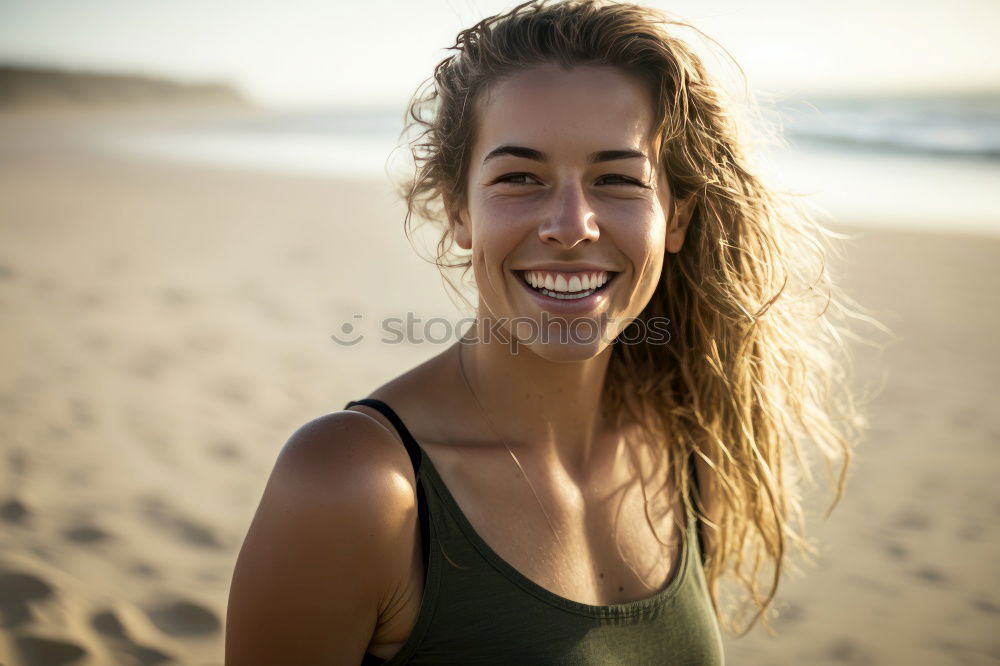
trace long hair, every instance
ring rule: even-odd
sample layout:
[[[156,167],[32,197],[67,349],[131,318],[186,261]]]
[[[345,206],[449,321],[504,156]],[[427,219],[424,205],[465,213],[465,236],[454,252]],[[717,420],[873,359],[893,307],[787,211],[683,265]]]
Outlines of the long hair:
[[[684,509],[692,508],[705,526],[705,575],[715,613],[725,629],[735,629],[736,614],[722,607],[717,582],[727,572],[744,592],[738,609],[754,613],[743,634],[760,618],[769,632],[767,614],[783,570],[795,567],[789,557],[795,549],[807,559],[816,551],[806,538],[799,482],[814,482],[802,444],[809,442],[826,462],[836,492],[830,510],[843,494],[852,448],[865,425],[856,401],[848,389],[850,362],[837,320],[859,316],[846,306],[852,303],[833,283],[826,262],[835,237],[791,198],[767,187],[752,171],[743,143],[741,126],[726,103],[723,89],[711,79],[698,56],[671,31],[684,24],[641,6],[586,0],[527,2],[460,32],[449,56],[412,98],[407,115],[415,172],[403,191],[409,209],[404,226],[409,237],[414,216],[441,227],[435,262],[440,268],[470,269],[471,259],[457,251],[443,201],[464,206],[466,176],[476,129],[476,101],[502,78],[542,63],[614,66],[641,79],[652,93],[659,161],[675,198],[696,197],[683,250],[666,258],[658,287],[634,326],[656,316],[670,319],[670,344],[614,344],[601,406],[615,424],[638,423],[665,451],[673,488],[691,488],[688,460],[695,455],[709,471],[710,503],[705,492],[682,493]]]

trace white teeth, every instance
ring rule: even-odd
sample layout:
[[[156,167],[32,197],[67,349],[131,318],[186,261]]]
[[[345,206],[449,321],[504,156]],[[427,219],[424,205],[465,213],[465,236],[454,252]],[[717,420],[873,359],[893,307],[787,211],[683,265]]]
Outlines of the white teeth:
[[[610,275],[606,272],[573,274],[567,279],[564,275],[538,271],[525,271],[522,276],[528,284],[548,295],[559,299],[585,297],[608,282]]]
[[[561,300],[573,300],[586,297],[593,293],[591,291],[574,294],[565,294],[557,292],[551,292],[546,289],[541,292],[548,296]]]

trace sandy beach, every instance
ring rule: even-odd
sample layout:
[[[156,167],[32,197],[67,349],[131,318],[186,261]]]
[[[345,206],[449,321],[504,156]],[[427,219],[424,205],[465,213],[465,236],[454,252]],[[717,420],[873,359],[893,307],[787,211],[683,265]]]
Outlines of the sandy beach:
[[[278,450],[297,427],[356,398],[441,350],[444,344],[383,344],[376,323],[385,316],[459,317],[434,267],[418,258],[402,232],[403,208],[387,183],[186,166],[110,155],[77,140],[80,120],[0,116],[0,492],[0,665],[222,664],[226,597],[235,557]],[[996,295],[1000,289],[1000,238],[949,233],[947,219],[936,233],[881,230],[865,220],[848,220],[843,228],[857,234],[838,270],[851,294],[900,336],[885,352],[858,348],[858,382],[883,387],[868,407],[871,429],[858,451],[845,498],[829,520],[812,527],[823,551],[817,566],[780,588],[776,639],[759,632],[726,640],[727,662],[738,665],[833,664],[1000,664],[999,486],[995,483],[1000,446]],[[347,323],[363,337],[354,347],[333,344]]]

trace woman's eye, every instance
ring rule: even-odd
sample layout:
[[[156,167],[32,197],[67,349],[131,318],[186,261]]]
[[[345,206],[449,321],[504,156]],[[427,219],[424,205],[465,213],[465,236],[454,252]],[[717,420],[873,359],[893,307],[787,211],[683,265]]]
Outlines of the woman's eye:
[[[522,173],[517,173],[515,174],[507,174],[496,179],[495,183],[506,183],[520,185],[534,184],[538,182],[536,179],[528,174]]]
[[[643,183],[636,179],[617,174],[608,174],[600,177],[598,180],[598,184],[622,185],[633,185],[642,187],[646,187]]]

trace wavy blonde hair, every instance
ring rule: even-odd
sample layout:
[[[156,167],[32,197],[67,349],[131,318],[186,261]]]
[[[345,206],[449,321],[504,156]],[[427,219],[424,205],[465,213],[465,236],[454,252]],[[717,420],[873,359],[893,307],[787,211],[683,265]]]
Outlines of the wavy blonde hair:
[[[724,629],[735,630],[736,614],[721,608],[717,582],[728,571],[745,591],[740,609],[754,613],[741,636],[760,618],[769,632],[767,613],[793,548],[809,559],[816,549],[806,540],[799,481],[815,482],[799,442],[808,440],[827,462],[835,490],[831,511],[843,493],[851,450],[864,425],[857,402],[847,388],[850,365],[842,329],[833,322],[850,317],[869,319],[846,307],[852,302],[832,283],[825,260],[837,236],[819,224],[794,200],[765,186],[749,166],[739,124],[697,55],[670,31],[685,24],[638,5],[574,0],[551,3],[544,0],[525,3],[461,31],[449,55],[410,101],[406,131],[417,170],[402,191],[409,208],[404,226],[409,239],[414,216],[441,227],[434,264],[469,272],[470,258],[455,251],[453,233],[442,202],[463,206],[470,149],[476,133],[476,100],[501,79],[538,64],[615,66],[647,83],[654,101],[659,158],[675,198],[695,197],[696,202],[683,249],[664,263],[661,280],[636,325],[654,316],[671,318],[671,345],[615,344],[602,397],[604,411],[615,423],[636,422],[667,447],[671,487],[691,488],[689,459],[694,454],[709,467],[714,509],[700,492],[682,493],[685,508],[693,509],[711,536],[705,549],[705,573],[714,609]],[[760,578],[770,568],[770,587],[764,592]]]

